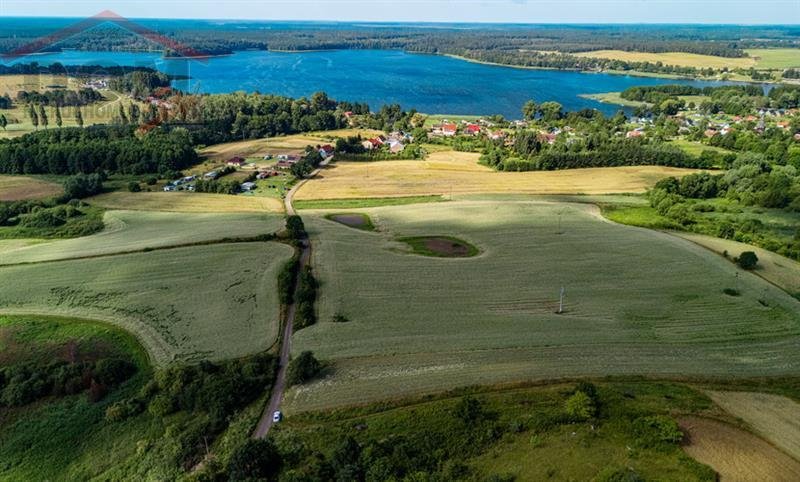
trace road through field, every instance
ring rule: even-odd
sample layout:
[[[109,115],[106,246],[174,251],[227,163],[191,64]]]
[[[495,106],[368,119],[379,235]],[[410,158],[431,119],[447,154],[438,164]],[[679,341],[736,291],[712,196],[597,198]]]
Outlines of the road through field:
[[[291,339],[293,331],[293,323],[296,312],[296,302],[287,307],[286,320],[282,337],[278,371],[267,406],[253,434],[253,438],[262,438],[266,437],[273,424],[273,413],[278,410],[286,388],[286,372],[291,351]],[[304,238],[302,242],[302,251],[299,259],[298,272],[302,272],[310,260],[311,250],[310,238]],[[292,204],[294,195],[308,178],[296,184],[287,194],[284,201],[287,216],[295,215],[296,212]],[[311,173],[309,179],[314,176],[331,161],[331,157],[320,163],[320,167]],[[294,293],[298,290],[299,281],[298,277],[293,288]]]

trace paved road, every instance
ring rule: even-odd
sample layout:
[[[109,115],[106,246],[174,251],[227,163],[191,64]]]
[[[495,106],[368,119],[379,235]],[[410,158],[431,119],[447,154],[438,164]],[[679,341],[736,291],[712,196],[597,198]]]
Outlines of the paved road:
[[[286,387],[286,372],[291,350],[291,338],[293,331],[293,323],[296,312],[296,303],[292,303],[286,309],[286,321],[282,335],[278,372],[274,383],[269,401],[253,434],[253,438],[262,438],[266,437],[273,424],[273,413],[279,409]],[[300,181],[287,193],[284,202],[287,215],[295,215],[296,212],[292,204],[295,193],[309,178],[316,176],[319,171],[333,159],[329,158],[320,164],[320,168],[312,172],[307,178]],[[310,239],[303,239],[302,244],[302,250],[300,255],[298,272],[301,272],[310,261],[311,248]],[[298,278],[292,290],[297,291]]]

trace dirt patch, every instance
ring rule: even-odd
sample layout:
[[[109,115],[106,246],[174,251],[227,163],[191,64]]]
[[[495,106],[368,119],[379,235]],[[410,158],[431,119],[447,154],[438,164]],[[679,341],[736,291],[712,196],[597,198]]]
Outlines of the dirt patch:
[[[416,254],[437,257],[469,257],[476,256],[479,251],[475,246],[465,241],[453,237],[445,236],[432,236],[428,237],[422,237],[404,238],[400,240],[409,245]]]
[[[36,199],[40,199],[52,197],[59,195],[63,191],[62,187],[57,184],[33,178],[21,176],[0,176],[0,201],[10,201]]]
[[[346,214],[334,214],[326,216],[327,219],[342,224],[352,228],[369,231],[375,231],[376,229],[368,215],[360,213],[348,213]]]
[[[800,480],[800,463],[757,436],[728,424],[714,420],[695,417],[686,417],[679,420],[680,427],[687,435],[688,442],[684,447],[685,452],[697,460],[708,465],[720,474],[720,481],[783,481]]]

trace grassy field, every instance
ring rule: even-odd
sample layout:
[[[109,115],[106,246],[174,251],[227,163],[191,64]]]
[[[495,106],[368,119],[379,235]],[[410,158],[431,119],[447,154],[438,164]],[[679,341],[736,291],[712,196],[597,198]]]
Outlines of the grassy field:
[[[800,403],[785,397],[771,394],[748,392],[709,391],[708,394],[715,403],[732,415],[741,419],[757,433],[800,462]],[[800,477],[800,463],[796,461],[797,473]]]
[[[746,51],[751,57],[755,59],[757,68],[764,69],[782,69],[796,67],[800,67],[800,49],[795,49],[788,48],[784,49],[747,49]]]
[[[721,255],[726,251],[731,258],[737,257],[744,251],[754,251],[758,257],[760,263],[754,272],[768,281],[782,288],[794,296],[800,296],[800,263],[777,254],[758,247],[730,240],[692,233],[680,232],[673,232],[674,235],[687,239],[711,250]]]
[[[379,232],[362,232],[325,219],[325,211],[302,212],[315,245],[314,264],[323,287],[318,306],[320,323],[294,334],[293,351],[311,350],[333,365],[328,377],[290,392],[288,402],[291,410],[315,409],[407,394],[425,393],[465,385],[575,376],[636,374],[726,376],[797,374],[800,370],[800,355],[794,347],[800,339],[800,303],[755,275],[737,271],[732,263],[690,242],[661,233],[607,223],[592,206],[524,202],[458,201],[356,210],[369,215]],[[452,235],[477,246],[482,252],[475,258],[443,259],[411,255],[398,237]],[[561,286],[566,289],[565,314],[556,314]],[[742,296],[732,297],[722,293],[737,284]],[[330,323],[336,313],[351,319],[350,323]]]
[[[139,338],[157,366],[181,360],[220,359],[239,356],[267,349],[277,337],[279,310],[276,280],[280,267],[291,255],[292,250],[287,246],[275,243],[241,243],[176,249],[82,260],[0,267],[0,283],[4,287],[0,295],[0,312],[7,314],[46,314],[108,321],[132,332]]]
[[[635,433],[633,420],[641,416],[690,414],[721,415],[720,411],[701,393],[678,384],[662,383],[612,382],[600,384],[598,391],[602,406],[601,415],[591,422],[556,421],[574,385],[565,384],[497,390],[477,389],[420,399],[391,402],[330,412],[289,415],[276,432],[276,441],[288,447],[302,447],[304,454],[315,450],[329,456],[345,437],[353,437],[363,446],[371,448],[383,441],[389,441],[388,460],[406,460],[411,469],[430,473],[429,465],[435,464],[441,480],[583,480],[714,480],[713,471],[688,457],[677,444],[644,446]],[[475,421],[465,426],[457,417],[457,407],[466,395],[479,402],[482,411]],[[635,473],[641,478],[606,478],[610,472]],[[460,477],[448,476],[446,471],[459,466]],[[369,449],[363,449],[374,460],[382,460]]]
[[[725,68],[749,68],[756,65],[756,61],[751,58],[729,58],[680,52],[651,53],[639,52],[632,52],[617,50],[601,50],[574,54],[581,57],[611,59],[629,62],[649,62],[654,63],[661,62],[666,65],[687,66],[687,67],[720,69]]]
[[[63,192],[62,186],[57,184],[39,179],[23,176],[0,175],[0,201],[10,201],[34,199],[42,199],[57,196]]]
[[[670,144],[680,148],[690,155],[699,156],[704,151],[710,151],[725,154],[733,152],[726,149],[718,147],[706,145],[699,142],[695,142],[683,139],[677,139],[670,141]]]
[[[454,151],[431,153],[426,160],[367,162],[338,162],[324,169],[321,174],[302,186],[295,197],[299,201],[331,199],[437,195],[448,197],[452,195],[488,193],[561,194],[581,193],[586,194],[631,193],[643,192],[661,178],[669,176],[680,176],[693,172],[693,170],[653,166],[577,169],[556,171],[512,172],[498,172],[477,163],[479,154]]]
[[[283,217],[275,214],[220,214],[176,213],[133,211],[107,211],[104,216],[105,230],[97,234],[85,237],[44,242],[33,242],[0,243],[0,265],[104,255],[170,246],[219,240],[223,238],[249,237],[275,232],[283,228]]]
[[[338,199],[308,200],[301,200],[293,202],[293,206],[297,209],[345,209],[400,205],[447,201],[442,196],[432,195],[430,196],[414,196],[398,197],[376,198],[360,198]]]
[[[633,101],[622,98],[620,92],[607,92],[609,93],[587,94],[581,94],[580,97],[595,100],[602,103],[605,103],[630,107],[636,108],[635,107],[645,106],[649,105],[645,102]]]
[[[284,208],[283,204],[279,199],[266,196],[253,196],[218,194],[182,192],[144,192],[134,193],[118,191],[99,195],[86,199],[86,202],[109,209],[127,210],[132,209],[148,211],[157,211],[195,213],[242,213],[265,212],[282,213]]]

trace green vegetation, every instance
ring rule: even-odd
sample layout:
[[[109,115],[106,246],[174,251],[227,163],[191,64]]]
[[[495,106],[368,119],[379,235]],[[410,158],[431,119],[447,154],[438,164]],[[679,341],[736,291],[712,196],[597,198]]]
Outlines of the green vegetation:
[[[287,372],[287,383],[290,385],[296,385],[306,383],[318,375],[322,367],[321,363],[315,358],[312,352],[308,351],[304,351],[290,362]]]
[[[302,210],[319,209],[349,209],[364,208],[384,206],[394,206],[423,203],[440,202],[446,201],[445,197],[438,195],[426,195],[422,196],[387,197],[377,198],[359,198],[337,199],[303,200],[298,200],[293,203],[296,209]]]
[[[729,261],[692,244],[664,234],[602,222],[590,206],[496,201],[462,201],[364,209],[365,214],[380,220],[382,230],[377,236],[328,221],[323,210],[303,212],[314,247],[314,269],[321,286],[316,324],[297,332],[292,340],[294,352],[312,351],[333,368],[323,379],[287,393],[287,403],[292,410],[327,408],[406,394],[429,393],[460,386],[557,377],[631,374],[740,376],[790,374],[786,368],[796,356],[787,343],[800,336],[797,300],[752,274],[739,273]],[[410,255],[395,239],[429,235],[431,227],[481,246],[482,256],[456,260]],[[721,291],[738,283],[740,297],[726,297]],[[561,286],[565,288],[564,314],[556,314]],[[345,314],[349,323],[332,322],[336,314]]]
[[[43,238],[50,239],[86,236],[99,232],[103,229],[103,209],[91,206],[76,200],[65,204],[58,204],[48,201],[18,201],[7,203],[0,202],[0,239],[29,238]]]
[[[400,238],[399,241],[405,243],[411,247],[413,253],[425,256],[440,257],[472,257],[477,255],[480,251],[478,248],[466,241],[450,236],[416,236]]]
[[[126,253],[191,244],[253,237],[278,231],[283,223],[282,216],[266,214],[175,213],[138,211],[106,211],[104,215],[102,209],[86,206],[81,208],[91,212],[97,212],[98,223],[106,228],[101,233],[81,238],[41,243],[31,246],[10,246],[5,249],[0,245],[0,265],[37,262],[71,258],[105,256],[117,253]],[[5,228],[0,228],[0,237],[12,237],[11,233],[5,234]],[[17,233],[20,238],[19,227],[7,228]],[[42,234],[26,231],[27,237]]]
[[[682,385],[650,382],[607,382],[597,386],[587,383],[501,390],[465,390],[419,400],[397,401],[335,411],[303,413],[289,416],[272,437],[277,454],[271,456],[286,478],[349,480],[411,480],[419,476],[435,480],[617,480],[609,474],[619,473],[634,474],[637,480],[665,479],[674,480],[716,480],[713,471],[685,455],[678,444],[684,438],[673,419],[678,415],[716,413],[707,396]],[[597,410],[588,418],[572,416],[566,408],[574,393],[596,404]]]
[[[376,231],[376,228],[369,216],[363,213],[338,213],[334,214],[329,214],[324,217],[330,220],[357,229],[368,231]]]
[[[800,67],[800,49],[794,48],[773,48],[771,49],[745,49],[748,55],[757,59],[757,66],[761,69],[784,69],[796,67]]]
[[[0,294],[0,304],[4,313],[43,313],[105,320],[129,330],[139,338],[157,366],[172,362],[230,358],[262,351],[273,343],[278,333],[279,306],[276,279],[281,266],[291,253],[289,246],[273,243],[239,243],[172,249],[80,260],[0,267],[0,283],[5,287]]]

